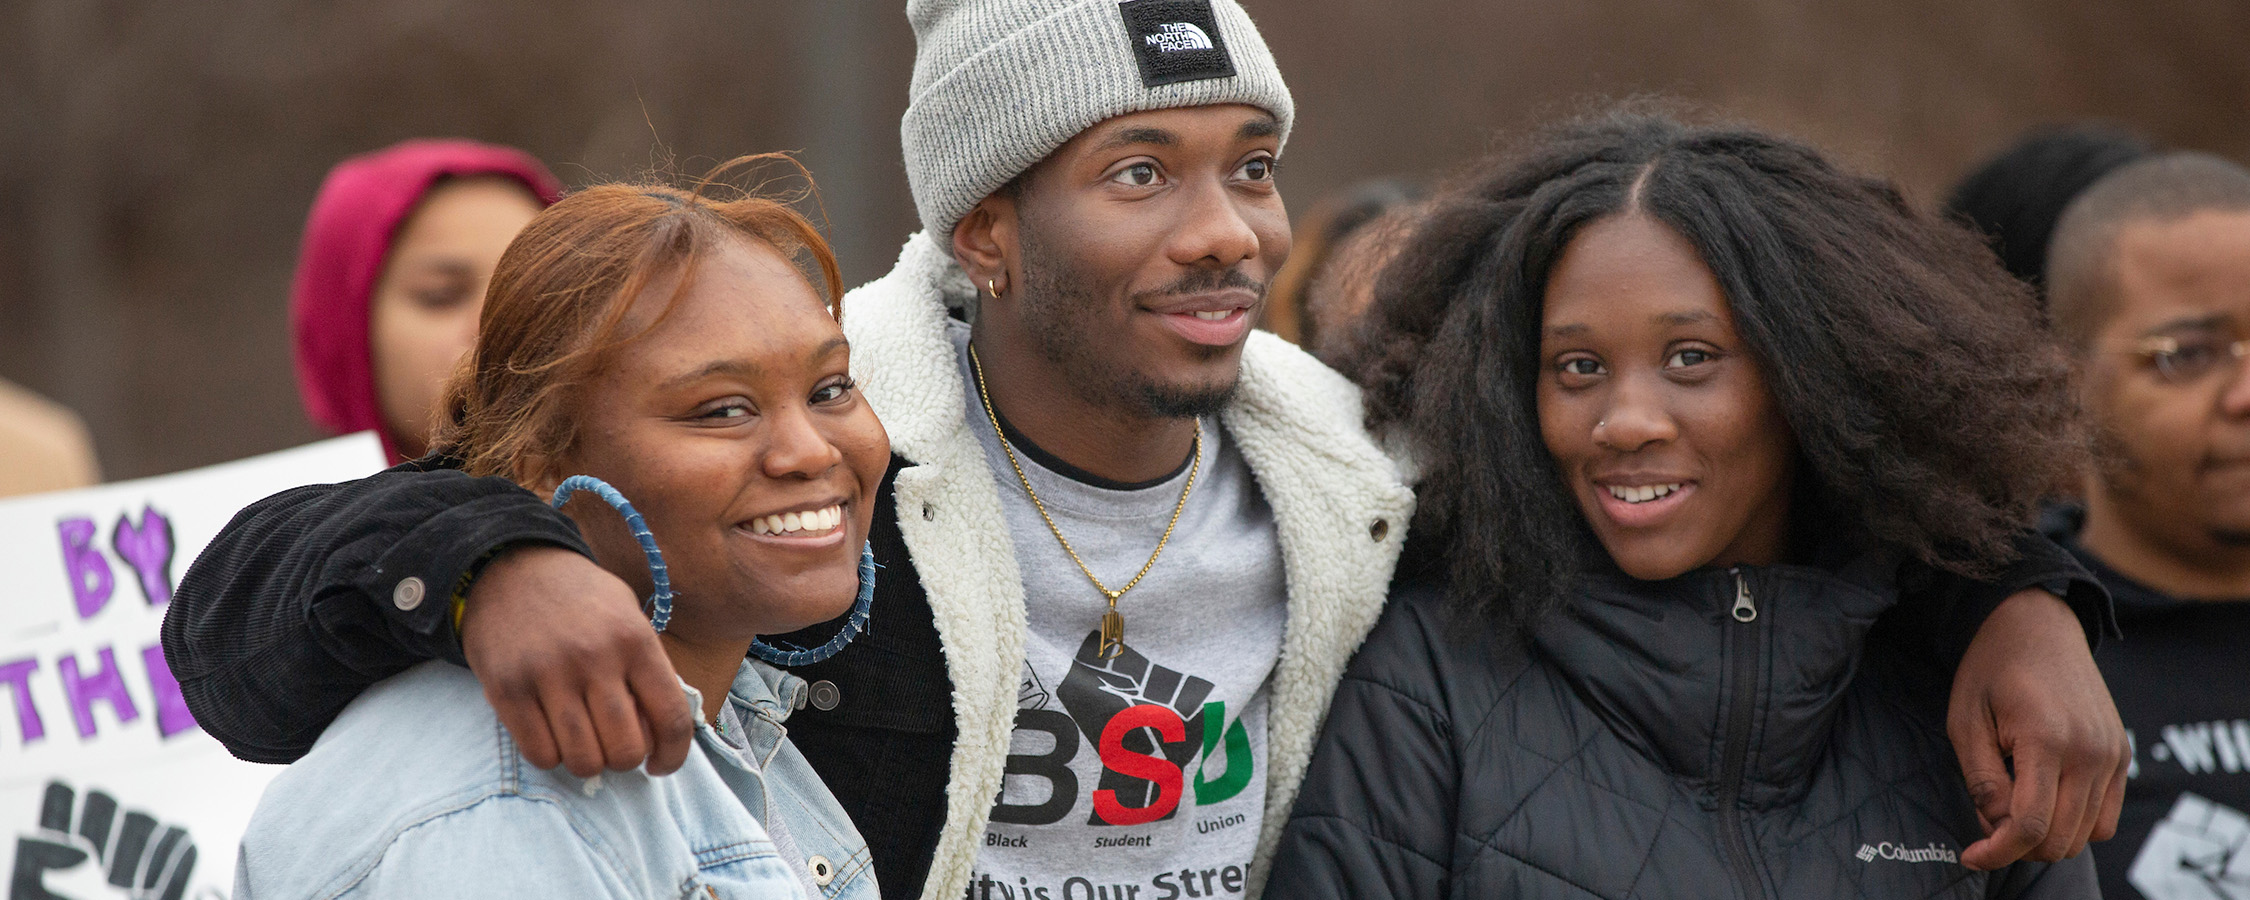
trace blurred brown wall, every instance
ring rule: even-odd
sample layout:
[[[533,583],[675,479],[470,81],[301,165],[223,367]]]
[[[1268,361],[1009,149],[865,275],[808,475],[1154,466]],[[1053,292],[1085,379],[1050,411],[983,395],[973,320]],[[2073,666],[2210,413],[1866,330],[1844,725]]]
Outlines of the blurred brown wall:
[[[793,148],[818,176],[848,283],[879,276],[915,224],[896,145],[913,48],[900,3],[865,0],[650,0],[629,4],[563,0],[386,0],[357,4],[243,0],[222,4],[32,0],[0,5],[0,374],[73,406],[89,420],[110,478],[134,477],[220,461],[310,440],[291,376],[284,304],[301,221],[325,168],[341,157],[412,136],[466,136],[521,146],[549,161],[569,184],[665,167],[693,173],[742,152]],[[1814,140],[1861,167],[1893,174],[1926,201],[1966,166],[2036,123],[2104,116],[2166,143],[2250,157],[2250,5],[2236,0],[1889,0],[1522,0],[1246,0],[1289,76],[1300,114],[1282,179],[1297,208],[1358,177],[1447,169],[1504,137],[1600,97],[1659,92]]]

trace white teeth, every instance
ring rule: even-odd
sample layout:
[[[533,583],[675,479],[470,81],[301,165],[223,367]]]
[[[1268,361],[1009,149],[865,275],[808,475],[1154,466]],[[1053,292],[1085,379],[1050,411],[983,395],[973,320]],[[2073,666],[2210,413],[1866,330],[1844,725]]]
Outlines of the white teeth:
[[[822,509],[791,512],[755,518],[750,522],[753,533],[763,535],[808,534],[821,534],[835,529],[842,521],[841,505],[833,505]]]
[[[1623,486],[1611,485],[1605,487],[1613,497],[1631,503],[1643,503],[1666,496],[1680,489],[1682,485],[1678,483],[1637,486]]]
[[[1215,321],[1222,320],[1232,315],[1233,310],[1221,310],[1217,311],[1198,311],[1194,312],[1195,316],[1200,319],[1210,321]]]

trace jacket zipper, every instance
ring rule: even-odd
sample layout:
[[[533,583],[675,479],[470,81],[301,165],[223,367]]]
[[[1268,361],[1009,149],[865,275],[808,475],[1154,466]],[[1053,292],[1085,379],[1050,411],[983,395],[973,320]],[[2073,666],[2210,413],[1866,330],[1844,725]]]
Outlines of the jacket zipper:
[[[1738,568],[1730,569],[1736,588],[1731,617],[1742,626],[1733,634],[1732,697],[1727,720],[1718,803],[1728,864],[1745,898],[1763,897],[1762,884],[1751,858],[1740,805],[1752,727],[1760,651],[1756,621],[1760,614],[1744,573]]]

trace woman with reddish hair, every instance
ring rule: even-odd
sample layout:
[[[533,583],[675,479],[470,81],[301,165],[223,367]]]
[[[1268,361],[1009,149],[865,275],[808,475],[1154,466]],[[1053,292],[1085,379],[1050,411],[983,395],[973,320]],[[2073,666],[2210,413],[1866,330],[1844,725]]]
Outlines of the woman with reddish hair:
[[[515,149],[468,140],[412,140],[343,161],[329,172],[309,215],[290,301],[296,372],[308,416],[323,429],[338,434],[374,429],[394,462],[426,453],[436,402],[444,380],[473,340],[484,292],[503,249],[532,217],[561,196],[561,184],[539,161]]]
[[[654,183],[588,187],[535,216],[499,258],[472,352],[447,386],[434,453],[362,482],[366,486],[438,469],[453,488],[552,498],[564,521],[493,567],[526,557],[601,568],[633,590],[668,656],[670,670],[637,671],[628,694],[568,701],[594,721],[633,715],[661,696],[694,710],[693,745],[677,772],[536,770],[525,759],[555,755],[500,719],[474,674],[448,660],[385,668],[396,673],[359,696],[266,791],[242,841],[236,897],[672,897],[872,899],[878,892],[866,843],[782,725],[807,699],[808,683],[778,667],[814,663],[841,649],[866,625],[876,570],[866,543],[890,455],[887,435],[850,377],[836,262],[815,228],[781,199],[750,194],[725,200]],[[463,609],[458,589],[407,577],[390,593],[396,603],[413,606]],[[763,640],[836,620],[843,624],[823,645],[806,649]],[[260,501],[266,507],[306,502],[301,490]]]

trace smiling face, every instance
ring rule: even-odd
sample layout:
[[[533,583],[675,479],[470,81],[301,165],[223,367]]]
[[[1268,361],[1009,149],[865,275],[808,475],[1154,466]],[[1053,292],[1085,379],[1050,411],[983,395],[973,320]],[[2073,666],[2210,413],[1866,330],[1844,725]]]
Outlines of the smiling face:
[[[1249,106],[1226,105],[1139,112],[1106,121],[1073,138],[1027,174],[1016,197],[994,199],[1014,212],[994,228],[1016,263],[1002,301],[986,300],[979,327],[1016,330],[1006,343],[1028,346],[1084,401],[1101,406],[1128,405],[1134,413],[1174,417],[1212,412],[1232,390],[1238,375],[1241,350],[1273,274],[1289,253],[1290,229],[1273,177],[1280,130],[1273,116]]]
[[[447,180],[429,192],[401,227],[370,300],[370,354],[379,405],[390,439],[407,458],[418,457],[425,452],[440,394],[456,363],[474,344],[485,292],[504,249],[543,206],[521,182],[505,177],[483,176]]]
[[[1673,230],[1640,213],[1623,213],[1582,227],[1550,273],[1544,297],[1537,405],[1543,439],[1568,489],[1597,538],[1624,573],[1643,580],[1670,578],[1700,567],[1779,562],[1786,548],[1794,440],[1763,378],[1759,362],[1737,332],[1724,292],[1690,243]]]
[[[569,455],[556,461],[552,483],[569,474],[590,474],[611,482],[646,518],[664,555],[677,596],[670,632],[694,640],[747,642],[752,635],[784,633],[834,618],[849,609],[857,593],[857,565],[871,523],[873,497],[889,462],[888,436],[847,374],[849,350],[839,326],[803,275],[768,245],[733,236],[704,245],[686,286],[657,327],[614,353],[577,395],[578,437]],[[589,495],[569,506],[603,564],[645,594],[651,582],[641,552],[615,513]],[[677,276],[652,279],[622,323],[630,335],[656,316],[679,282]]]
[[[2171,221],[2134,221],[2118,231],[2106,284],[2098,288],[2106,316],[2083,351],[2082,399],[2099,425],[2104,450],[2099,471],[2088,481],[2087,545],[2101,552],[2127,534],[2140,546],[2182,560],[2202,560],[2216,551],[2250,548],[2250,366],[2229,354],[2232,343],[2250,338],[2250,212],[2204,211]]]

